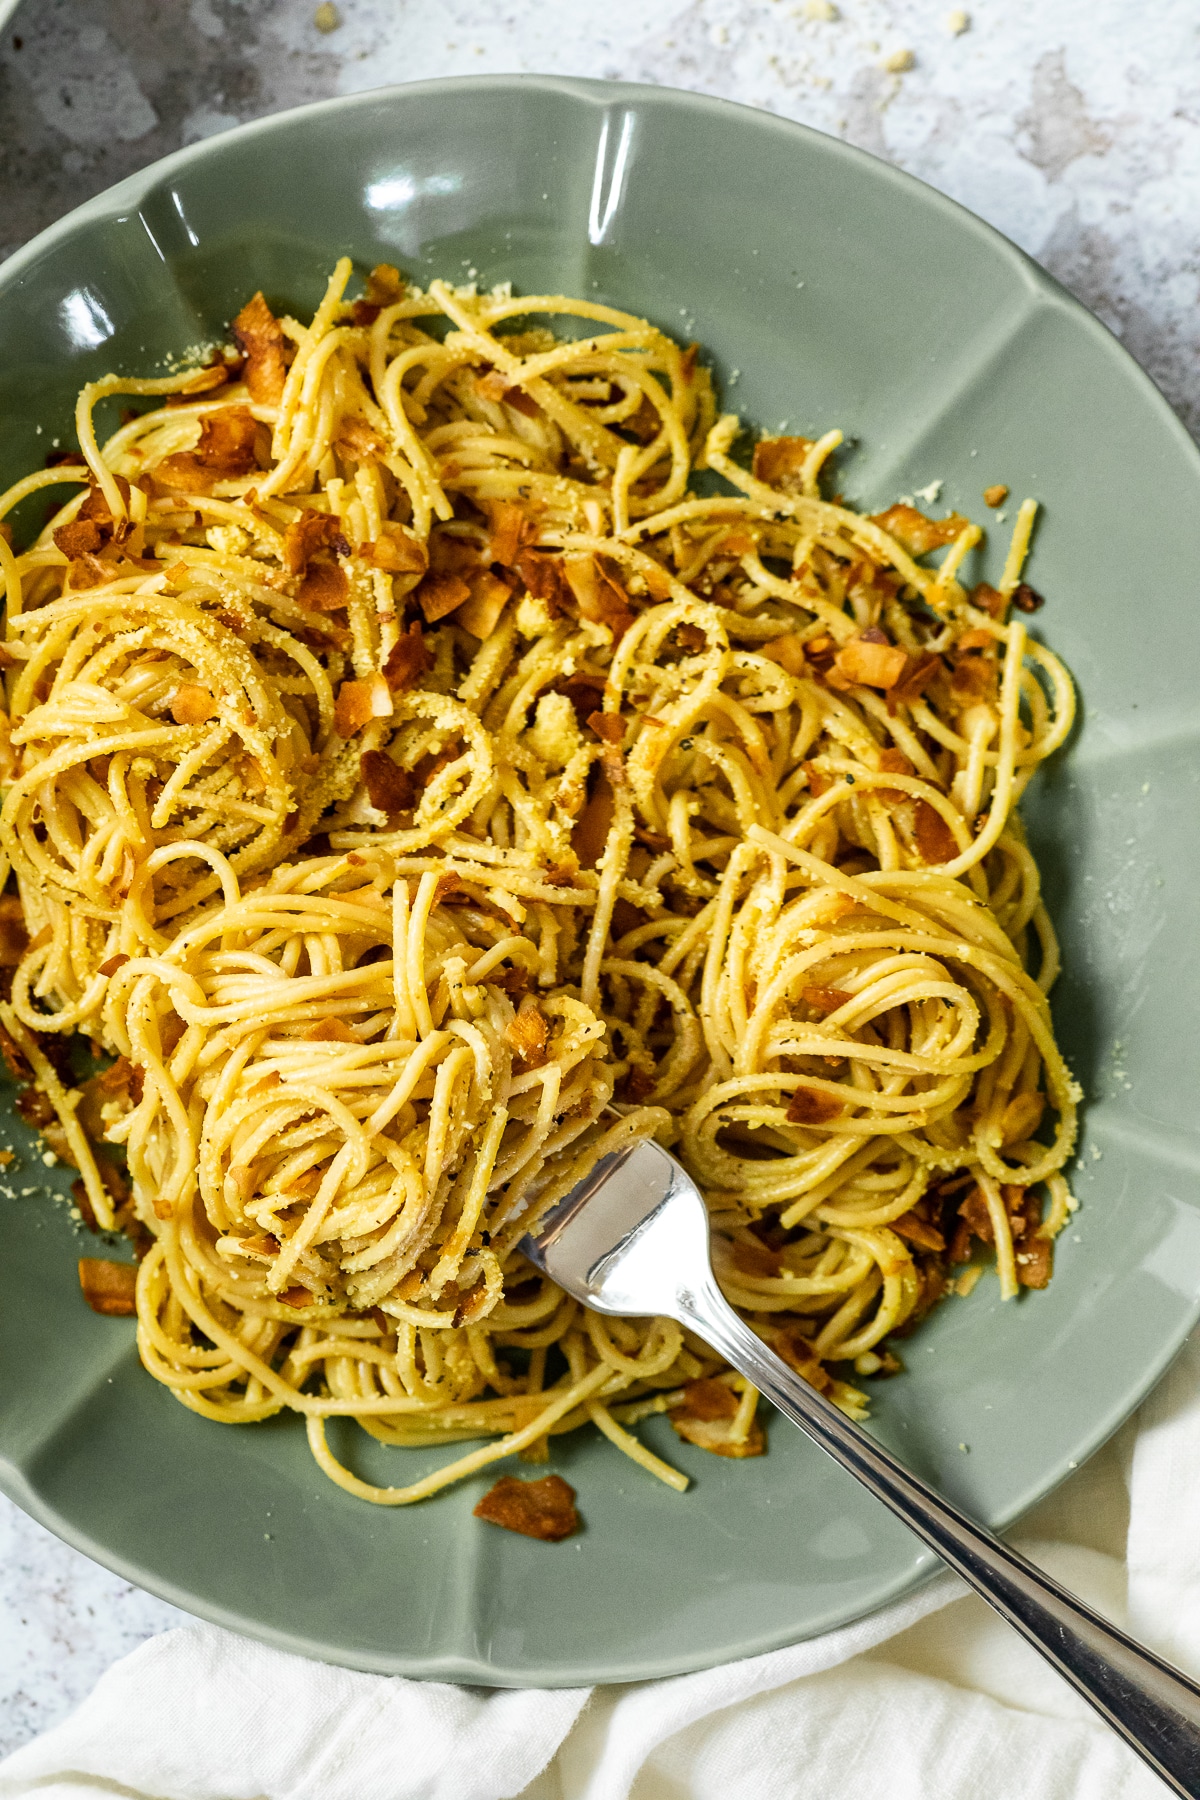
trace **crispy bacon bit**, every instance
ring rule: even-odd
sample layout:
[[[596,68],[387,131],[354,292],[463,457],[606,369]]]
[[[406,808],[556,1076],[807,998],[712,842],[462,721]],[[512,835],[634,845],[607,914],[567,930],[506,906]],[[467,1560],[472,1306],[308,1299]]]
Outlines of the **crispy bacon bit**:
[[[680,370],[682,382],[688,385],[692,384],[700,345],[694,341],[687,346],[681,358]]]
[[[106,1259],[80,1258],[78,1264],[80,1285],[85,1299],[94,1312],[109,1316],[129,1316],[135,1314],[136,1268],[132,1265]]]
[[[258,425],[248,407],[232,406],[202,417],[200,439],[194,449],[167,456],[152,471],[154,481],[160,487],[172,491],[208,493],[218,481],[241,478],[256,467],[255,447]]]
[[[495,970],[485,978],[487,984],[496,988],[514,998],[520,998],[528,989],[532,979],[529,971],[521,965]]]
[[[0,896],[0,968],[16,967],[29,947],[29,938],[20,901],[16,895]]]
[[[389,688],[393,693],[402,693],[418,685],[421,677],[433,665],[434,656],[425,643],[419,621],[412,621],[406,634],[398,639],[389,654],[382,671]]]
[[[387,447],[383,439],[363,418],[350,416],[342,419],[339,423],[334,436],[333,447],[340,456],[360,461],[381,455]]]
[[[294,1285],[283,1291],[279,1296],[280,1302],[289,1307],[296,1309],[303,1309],[314,1303],[315,1297],[310,1290],[300,1285]]]
[[[819,986],[812,986],[801,989],[801,998],[810,1006],[823,1015],[827,1016],[849,1002],[854,997],[844,990]]]
[[[469,598],[457,609],[456,622],[481,641],[489,637],[495,628],[512,591],[510,585],[487,569],[471,578]]]
[[[740,1240],[733,1245],[732,1259],[735,1268],[741,1272],[762,1278],[777,1278],[780,1273],[780,1262],[778,1253],[765,1244]]]
[[[182,683],[176,687],[170,703],[171,714],[177,724],[184,726],[203,724],[218,711],[216,699],[207,688],[197,684]]]
[[[361,771],[371,805],[379,810],[390,814],[412,811],[417,799],[417,785],[411,773],[398,765],[384,751],[372,750],[363,753],[360,760]]]
[[[351,585],[345,572],[336,562],[318,561],[310,564],[297,593],[298,603],[311,610],[333,613],[347,605]]]
[[[997,641],[993,634],[985,628],[977,627],[964,632],[957,640],[954,647],[956,651],[968,651],[994,647]]]
[[[513,1532],[543,1541],[557,1542],[569,1537],[579,1529],[580,1521],[575,1505],[575,1491],[557,1473],[527,1482],[515,1476],[502,1476],[474,1507],[474,1516]]]
[[[475,387],[482,398],[496,405],[503,399],[507,384],[506,378],[500,371],[493,368],[482,374],[476,373],[474,377]]]
[[[872,516],[871,522],[885,530],[912,556],[919,557],[940,546],[954,542],[969,521],[955,513],[940,521],[931,520],[910,505],[898,504],[877,515]]]
[[[131,959],[126,953],[117,953],[101,964],[98,971],[102,975],[109,977],[113,975]]]
[[[595,710],[589,716],[586,723],[596,736],[608,744],[620,744],[624,735],[624,722],[618,714]]]
[[[913,807],[913,831],[919,853],[928,867],[952,861],[959,853],[959,846],[950,828],[940,813],[925,799],[917,798]]]
[[[753,1419],[745,1441],[735,1441],[732,1436],[732,1427],[739,1409],[738,1397],[729,1386],[713,1377],[687,1383],[681,1403],[670,1410],[668,1416],[677,1433],[687,1441],[714,1454],[732,1458],[744,1458],[763,1454],[765,1447],[763,1430],[757,1418]]]
[[[832,1379],[814,1354],[813,1346],[797,1325],[776,1327],[770,1331],[769,1340],[773,1348],[790,1367],[819,1392],[826,1392],[832,1386]]]
[[[911,706],[919,699],[935,676],[944,666],[940,657],[932,652],[909,656],[902,677],[888,691],[888,711],[893,711],[897,705]]]
[[[1009,490],[1006,484],[992,484],[983,491],[983,497],[987,505],[992,508],[998,508],[1008,496]]]
[[[1009,1212],[1013,1219],[1013,1237],[1019,1240],[1015,1247],[1016,1274],[1019,1285],[1036,1289],[1047,1287],[1052,1274],[1053,1245],[1050,1239],[1038,1235],[1042,1214],[1042,1203],[1037,1195],[1019,1188],[1005,1188],[1004,1192]]]
[[[241,310],[231,323],[232,334],[246,357],[244,380],[253,399],[261,404],[277,404],[282,398],[291,348],[282,329],[259,290]]]
[[[13,1078],[19,1081],[26,1081],[30,1078],[31,1070],[20,1048],[8,1032],[0,1026],[0,1055]]]
[[[760,654],[776,663],[792,676],[799,677],[805,673],[806,660],[803,640],[795,633],[786,633],[762,645]]]
[[[850,639],[837,654],[834,665],[840,674],[850,682],[886,689],[892,688],[899,682],[906,668],[908,657],[904,650],[887,642],[882,633],[877,637],[868,637],[866,633],[859,633]]]
[[[567,583],[575,598],[580,616],[588,622],[602,624],[612,631],[614,646],[634,622],[626,593],[591,553],[563,558],[563,567]]]
[[[971,597],[972,604],[992,617],[998,619],[1002,617],[1006,607],[1006,601],[999,591],[986,582],[981,582],[972,590]]]
[[[530,1068],[540,1067],[545,1061],[548,1032],[547,1020],[534,1003],[528,1001],[505,1028],[505,1034],[516,1055]]]
[[[794,1093],[786,1114],[788,1122],[810,1126],[825,1124],[840,1116],[843,1111],[843,1103],[834,1096],[822,1091],[799,1086]]]
[[[572,832],[571,845],[581,868],[596,868],[601,860],[611,828],[615,812],[615,799],[612,786],[605,774],[599,773],[593,791],[579,815]]]
[[[506,567],[516,567],[519,553],[532,538],[536,537],[536,527],[523,508],[511,502],[493,501],[487,503],[490,526],[489,552],[492,561]]]
[[[271,1234],[264,1233],[251,1237],[243,1238],[241,1245],[242,1251],[256,1256],[273,1256],[279,1254],[281,1246],[278,1239]]]
[[[376,566],[391,574],[424,574],[428,564],[426,548],[403,526],[389,521],[383,525],[379,539],[363,547],[363,554],[369,557]]]
[[[1025,1142],[1033,1136],[1041,1122],[1045,1107],[1045,1097],[1042,1093],[1026,1091],[1013,1097],[1006,1106],[1001,1119],[1002,1142],[1004,1146]]]
[[[339,736],[345,739],[352,737],[372,719],[391,717],[393,705],[387,683],[382,674],[375,674],[363,680],[344,681],[339,688],[335,704],[335,728]]]
[[[442,903],[447,902],[461,891],[461,883],[456,873],[447,872],[439,875],[435,888],[432,906],[436,907]]]
[[[891,747],[880,750],[878,754],[878,768],[881,773],[897,774],[911,777],[914,773],[914,766],[906,755],[898,749]],[[907,798],[903,790],[881,789],[878,791],[881,798],[899,802]]]
[[[540,410],[534,398],[517,385],[505,389],[502,400],[525,418],[537,418]]]
[[[31,1085],[22,1089],[17,1095],[14,1102],[17,1112],[25,1122],[35,1129],[43,1130],[54,1122],[56,1115],[53,1105],[47,1096],[36,1086]]]
[[[94,519],[76,519],[56,529],[53,534],[53,540],[57,548],[69,558],[75,558],[100,549],[104,540],[99,525]]]
[[[913,1209],[891,1222],[891,1229],[902,1237],[924,1248],[940,1254],[945,1248],[945,1240],[942,1233],[933,1226]]]
[[[986,1243],[992,1245],[995,1241],[994,1232],[985,1194],[980,1186],[974,1186],[958,1206],[958,1217],[968,1227],[969,1231]]]
[[[141,1103],[144,1086],[144,1071],[140,1066],[132,1064],[124,1055],[117,1057],[114,1063],[97,1078],[98,1087],[104,1092],[122,1099],[135,1106]]]
[[[420,584],[414,592],[428,623],[432,624],[454,612],[471,597],[471,586],[460,576],[452,574],[429,574]]]
[[[567,590],[561,557],[526,550],[518,556],[517,570],[530,595],[545,602],[553,611],[565,605]]]
[[[1020,583],[1013,594],[1013,603],[1017,610],[1026,613],[1032,613],[1041,609],[1045,604],[1044,597],[1026,583]]]
[[[299,575],[304,574],[315,555],[322,550],[330,549],[349,555],[349,545],[343,534],[341,519],[336,515],[305,508],[297,519],[287,526],[284,536],[284,564],[290,574]]]
[[[784,492],[801,493],[801,473],[814,441],[797,435],[762,439],[754,448],[752,471],[757,479]]]
[[[406,283],[399,270],[393,265],[382,263],[372,268],[366,281],[365,294],[368,303],[380,309],[397,303],[404,298]]]
[[[331,1017],[322,1020],[307,1029],[304,1034],[305,1040],[317,1042],[335,1042],[355,1044],[361,1042],[342,1020]]]

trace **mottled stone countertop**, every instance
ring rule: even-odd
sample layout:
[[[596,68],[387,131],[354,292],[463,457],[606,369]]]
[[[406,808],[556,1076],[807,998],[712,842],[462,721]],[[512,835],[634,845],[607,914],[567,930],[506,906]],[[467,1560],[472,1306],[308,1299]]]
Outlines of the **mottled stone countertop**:
[[[1193,430],[1200,430],[1200,7],[1183,0],[976,0],[959,11],[941,0],[604,0],[338,0],[337,7],[293,0],[25,0],[0,42],[0,249],[6,254],[80,201],[170,150],[254,117],[309,100],[399,81],[463,73],[536,71],[648,81],[718,94],[801,120],[889,159],[960,200],[1007,233],[1097,313],[1146,367]],[[181,1616],[59,1544],[8,1504],[0,1501],[0,1753],[51,1724],[81,1699],[107,1664]]]

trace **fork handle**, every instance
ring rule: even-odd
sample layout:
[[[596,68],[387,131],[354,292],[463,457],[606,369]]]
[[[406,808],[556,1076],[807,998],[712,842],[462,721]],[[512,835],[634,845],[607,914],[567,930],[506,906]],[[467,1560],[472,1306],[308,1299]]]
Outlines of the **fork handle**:
[[[702,1291],[681,1290],[675,1315],[706,1341],[830,1456],[853,1474],[977,1591],[1073,1685],[1176,1794],[1195,1800],[1200,1796],[1200,1687],[1110,1624],[925,1483],[796,1374],[751,1331],[727,1303],[714,1284]]]

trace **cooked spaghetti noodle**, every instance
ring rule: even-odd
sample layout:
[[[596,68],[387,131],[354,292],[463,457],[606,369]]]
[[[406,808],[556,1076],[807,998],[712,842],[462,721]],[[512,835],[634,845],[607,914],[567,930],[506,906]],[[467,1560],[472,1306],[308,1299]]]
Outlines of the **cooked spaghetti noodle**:
[[[1074,694],[1062,665],[1011,616],[1034,513],[1026,503],[1000,590],[959,579],[980,529],[900,504],[871,519],[822,494],[822,473],[841,437],[763,439],[746,469],[696,356],[641,320],[584,300],[407,287],[384,267],[352,303],[343,260],[310,325],[275,317],[257,295],[210,366],[151,381],[110,376],[83,389],[76,418],[81,457],[12,487],[0,516],[43,487],[76,488],[25,551],[1,541],[12,767],[0,828],[31,939],[1,1011],[9,1053],[55,1113],[53,1141],[78,1165],[94,1222],[142,1237],[136,1299],[142,1361],[185,1405],[215,1421],[303,1413],[318,1463],[346,1490],[384,1504],[414,1501],[511,1452],[544,1460],[548,1437],[589,1420],[655,1475],[686,1486],[629,1428],[667,1410],[684,1436],[730,1456],[761,1448],[752,1390],[670,1320],[608,1320],[586,1312],[523,1261],[519,1239],[608,1146],[650,1132],[681,1155],[708,1195],[724,1291],[768,1342],[853,1414],[867,1399],[850,1381],[898,1366],[887,1342],[921,1319],[980,1241],[993,1245],[1002,1294],[1048,1280],[1051,1242],[1072,1205],[1061,1170],[1074,1147],[1076,1090],[1054,1042],[1047,1000],[1058,952],[1015,806],[1030,776],[1070,731]],[[489,1441],[408,1486],[375,1487],[333,1459],[324,1422],[340,1414],[396,1447]],[[110,1066],[77,1087],[54,1044],[83,1033]],[[136,404],[100,446],[96,410],[119,398]]]

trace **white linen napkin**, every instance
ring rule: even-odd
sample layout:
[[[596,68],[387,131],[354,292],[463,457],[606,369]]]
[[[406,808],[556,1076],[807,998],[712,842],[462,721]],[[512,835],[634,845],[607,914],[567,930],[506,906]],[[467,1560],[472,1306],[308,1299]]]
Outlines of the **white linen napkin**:
[[[0,1800],[290,1800],[975,1800],[1000,1793],[1028,1800],[1161,1800],[1166,1790],[1041,1659],[948,1574],[907,1600],[839,1631],[790,1648],[694,1675],[623,1688],[491,1693],[355,1673],[295,1658],[200,1624],[150,1640],[107,1672],[87,1701],[65,1722],[0,1763]],[[1200,1672],[1200,1346],[1199,1333],[1130,1426],[1034,1515],[1022,1546],[1064,1583],[1194,1675]]]

